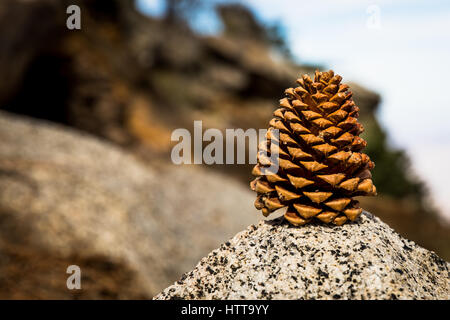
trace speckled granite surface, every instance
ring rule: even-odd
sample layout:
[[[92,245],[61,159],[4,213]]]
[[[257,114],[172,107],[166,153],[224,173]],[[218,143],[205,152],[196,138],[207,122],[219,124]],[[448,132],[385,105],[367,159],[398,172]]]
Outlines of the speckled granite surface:
[[[365,211],[357,222],[338,227],[321,224],[314,224],[299,228],[291,227],[281,219],[264,222],[249,227],[201,260],[194,270],[185,274],[179,281],[155,297],[157,299],[450,299],[450,264],[441,259],[435,254],[400,236],[384,223]]]

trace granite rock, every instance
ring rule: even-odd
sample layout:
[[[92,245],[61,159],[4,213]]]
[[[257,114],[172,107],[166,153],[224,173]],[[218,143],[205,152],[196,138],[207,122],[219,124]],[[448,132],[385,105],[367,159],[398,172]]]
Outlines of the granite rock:
[[[154,299],[448,299],[450,295],[450,264],[441,259],[434,253],[420,247],[413,242],[401,237],[383,222],[369,213],[365,211],[357,221],[340,227],[324,225],[318,223],[301,228],[291,227],[281,218],[252,225],[222,245],[200,261],[195,269],[185,274],[180,280],[157,295]]]

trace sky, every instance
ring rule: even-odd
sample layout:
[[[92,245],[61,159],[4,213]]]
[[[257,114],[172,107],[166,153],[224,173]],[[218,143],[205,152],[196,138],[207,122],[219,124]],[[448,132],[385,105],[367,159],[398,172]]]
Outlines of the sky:
[[[446,204],[450,196],[450,85],[447,78],[450,74],[450,1],[446,0],[398,0],[394,1],[336,0],[303,1],[285,0],[238,0],[253,10],[259,20],[266,23],[280,22],[284,27],[287,39],[293,54],[299,62],[320,64],[330,68],[344,77],[344,81],[355,81],[381,94],[382,100],[378,115],[380,121],[387,131],[392,145],[405,149],[411,158],[414,173],[420,176],[427,184],[434,204],[450,222],[450,206]],[[193,28],[202,33],[214,33],[220,31],[220,24],[212,11],[212,3],[193,22]],[[138,0],[138,6],[143,12],[156,15],[164,12],[164,0]]]

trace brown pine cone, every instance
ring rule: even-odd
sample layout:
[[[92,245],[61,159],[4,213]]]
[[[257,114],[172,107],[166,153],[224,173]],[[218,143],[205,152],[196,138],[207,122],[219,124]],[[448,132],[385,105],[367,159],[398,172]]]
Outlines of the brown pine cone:
[[[315,218],[327,223],[341,225],[348,221],[357,219],[362,211],[357,200],[351,198],[355,196],[376,195],[376,189],[372,182],[370,170],[375,166],[367,155],[360,151],[368,144],[358,135],[364,131],[362,125],[357,122],[359,109],[352,100],[352,94],[348,89],[348,85],[340,84],[342,78],[331,70],[327,72],[315,72],[314,82],[307,74],[297,81],[298,87],[285,90],[286,97],[280,100],[280,108],[273,113],[274,117],[270,122],[266,141],[260,144],[258,154],[258,162],[252,172],[257,178],[251,182],[251,188],[258,193],[254,206],[266,216],[277,209],[288,207],[284,216],[291,224],[298,226],[306,224]],[[263,175],[263,168],[272,163],[269,157],[277,148],[279,171],[275,174]],[[279,135],[274,134],[273,129],[278,129]]]

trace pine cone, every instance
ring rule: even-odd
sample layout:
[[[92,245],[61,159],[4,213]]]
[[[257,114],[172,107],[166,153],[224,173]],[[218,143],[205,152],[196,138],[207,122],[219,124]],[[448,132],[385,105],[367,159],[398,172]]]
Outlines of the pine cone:
[[[331,70],[327,72],[315,72],[314,82],[307,74],[297,81],[298,87],[285,90],[286,97],[280,100],[280,108],[273,113],[275,117],[270,121],[266,141],[259,145],[258,162],[252,172],[257,178],[251,182],[251,188],[258,193],[254,206],[266,216],[277,209],[288,207],[284,216],[291,224],[298,226],[306,224],[315,218],[327,223],[341,225],[348,221],[357,219],[362,211],[358,202],[351,197],[358,196],[376,195],[376,189],[372,182],[370,170],[375,166],[367,155],[360,152],[368,143],[358,136],[363,132],[363,127],[357,120],[359,108],[354,103],[348,85],[340,84],[342,78]],[[276,174],[263,175],[263,168],[272,163],[269,157],[277,148],[279,169]],[[279,135],[275,135],[273,129],[278,129]]]

